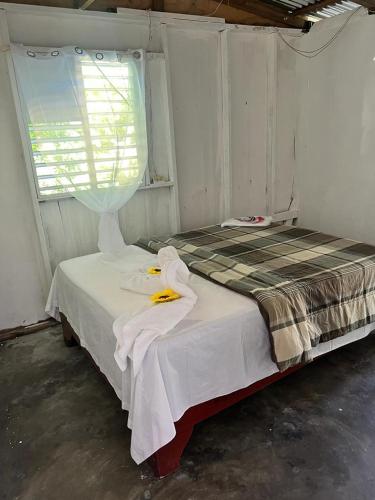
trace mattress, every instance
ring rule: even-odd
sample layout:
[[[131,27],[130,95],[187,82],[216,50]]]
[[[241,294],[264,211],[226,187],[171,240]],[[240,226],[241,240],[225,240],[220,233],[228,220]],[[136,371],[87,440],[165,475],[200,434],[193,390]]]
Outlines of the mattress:
[[[122,408],[129,411],[128,426],[132,429],[131,454],[136,463],[142,462],[175,437],[174,422],[180,419],[187,409],[202,402],[239,390],[278,371],[277,367],[271,359],[269,334],[256,302],[196,275],[192,275],[189,284],[198,296],[197,305],[175,328],[152,343],[144,359],[142,368],[136,379],[132,380],[132,370],[121,371],[114,360],[115,339],[112,329],[113,322],[121,315],[128,314],[130,318],[144,309],[150,299],[146,296],[120,289],[121,276],[123,269],[119,263],[104,260],[103,255],[99,253],[73,259],[61,263],[56,270],[46,310],[51,316],[58,317],[58,309],[64,314],[79,337],[82,345],[87,349],[112,386],[121,401]],[[317,356],[364,337],[375,328],[373,323],[313,349]],[[142,249],[133,247],[134,256],[155,258]]]

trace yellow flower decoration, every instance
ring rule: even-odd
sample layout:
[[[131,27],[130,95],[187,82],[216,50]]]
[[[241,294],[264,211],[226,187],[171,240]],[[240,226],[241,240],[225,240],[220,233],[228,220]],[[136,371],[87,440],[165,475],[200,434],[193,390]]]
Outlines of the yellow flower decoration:
[[[178,299],[182,297],[178,294],[178,293],[171,289],[166,289],[152,295],[150,298],[153,303],[161,303],[173,301]]]
[[[161,269],[157,267],[150,267],[149,269],[148,267],[147,273],[153,275],[157,275],[161,274]]]

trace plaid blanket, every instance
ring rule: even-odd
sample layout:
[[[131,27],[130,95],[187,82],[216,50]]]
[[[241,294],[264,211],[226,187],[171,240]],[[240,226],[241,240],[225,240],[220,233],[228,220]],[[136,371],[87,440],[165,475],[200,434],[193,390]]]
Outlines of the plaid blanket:
[[[224,228],[213,226],[186,232],[164,239],[140,240],[137,244],[146,249],[156,251],[165,246],[172,245],[177,249],[182,260],[189,266],[190,270],[242,294],[255,298],[268,325],[273,353],[273,358],[281,371],[302,362],[312,360],[312,347],[340,336],[369,323],[375,321],[375,247],[347,239],[343,239],[302,228],[276,224],[265,228]]]

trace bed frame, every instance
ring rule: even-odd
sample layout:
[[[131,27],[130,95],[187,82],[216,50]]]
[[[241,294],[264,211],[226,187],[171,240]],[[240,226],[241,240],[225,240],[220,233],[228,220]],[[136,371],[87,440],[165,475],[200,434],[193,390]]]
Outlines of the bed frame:
[[[219,397],[213,399],[189,408],[179,420],[175,423],[176,435],[174,439],[158,450],[147,460],[153,469],[156,477],[161,478],[171,474],[179,468],[182,454],[193,432],[194,425],[208,418],[233,405],[245,398],[261,390],[274,382],[283,378],[304,366],[300,364],[285,371],[277,373],[254,383],[245,388],[236,391],[227,395]],[[60,312],[64,341],[68,347],[81,344],[79,338],[64,315]],[[100,373],[104,376],[90,355],[87,350],[85,350]]]

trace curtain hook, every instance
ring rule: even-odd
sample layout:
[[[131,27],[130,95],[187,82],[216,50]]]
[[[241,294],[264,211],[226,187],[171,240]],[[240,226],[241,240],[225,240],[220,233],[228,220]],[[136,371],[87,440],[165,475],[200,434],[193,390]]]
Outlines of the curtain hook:
[[[77,54],[82,55],[83,53],[83,49],[82,49],[79,47],[75,47],[75,49],[74,49]]]
[[[60,52],[57,50],[55,50],[51,52],[51,55],[54,56],[58,56]]]
[[[104,56],[102,53],[96,53],[96,58],[99,60],[103,60]]]
[[[36,57],[36,53],[30,50],[27,50],[27,55],[30,57]]]
[[[133,57],[136,59],[141,59],[141,53],[138,51],[134,51],[133,53]]]

